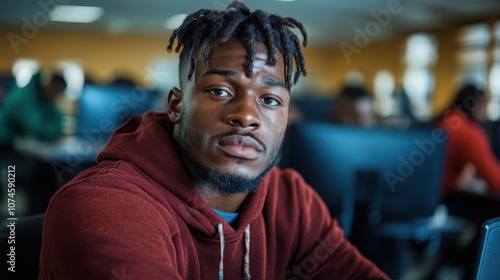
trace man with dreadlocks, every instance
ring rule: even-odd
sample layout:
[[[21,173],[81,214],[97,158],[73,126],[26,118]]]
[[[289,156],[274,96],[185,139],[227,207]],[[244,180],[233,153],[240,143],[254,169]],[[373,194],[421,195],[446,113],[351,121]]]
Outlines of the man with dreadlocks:
[[[173,88],[168,96],[167,113],[149,113],[132,119],[115,131],[107,146],[97,157],[98,165],[81,173],[54,196],[46,214],[40,265],[40,279],[251,279],[387,279],[386,275],[360,254],[343,236],[343,232],[330,216],[327,208],[318,196],[295,171],[273,168],[285,131],[291,87],[305,71],[300,42],[289,28],[299,28],[304,38],[304,47],[307,39],[303,25],[291,18],[284,18],[258,10],[251,13],[243,3],[233,2],[226,11],[201,10],[188,16],[180,27],[173,32],[167,48],[180,51],[180,89]]]

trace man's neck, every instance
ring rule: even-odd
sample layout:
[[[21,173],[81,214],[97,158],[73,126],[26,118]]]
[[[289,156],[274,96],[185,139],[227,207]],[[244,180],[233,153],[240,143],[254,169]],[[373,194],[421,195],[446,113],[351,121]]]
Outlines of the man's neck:
[[[210,207],[225,212],[237,212],[243,203],[249,193],[234,194],[228,195],[222,195],[215,192],[208,185],[204,184],[196,184],[195,188],[203,199]]]

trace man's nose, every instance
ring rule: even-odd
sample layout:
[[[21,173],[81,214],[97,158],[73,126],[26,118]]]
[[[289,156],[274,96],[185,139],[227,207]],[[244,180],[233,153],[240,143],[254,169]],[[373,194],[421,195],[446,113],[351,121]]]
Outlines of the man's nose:
[[[227,123],[233,126],[239,126],[243,128],[250,128],[254,130],[260,127],[261,123],[259,105],[256,99],[251,95],[246,94],[242,94],[228,104],[229,107],[227,111],[226,122]]]

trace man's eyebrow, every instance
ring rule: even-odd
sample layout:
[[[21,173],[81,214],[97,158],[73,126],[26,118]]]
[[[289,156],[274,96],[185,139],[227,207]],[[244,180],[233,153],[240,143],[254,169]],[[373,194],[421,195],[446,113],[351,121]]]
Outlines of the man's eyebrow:
[[[236,72],[227,70],[210,69],[200,75],[203,77],[211,75],[220,75],[226,77],[232,78],[236,78],[237,76]]]
[[[220,75],[226,77],[232,78],[236,78],[237,77],[237,73],[233,71],[227,70],[214,69],[210,69],[200,75],[203,77],[211,75]],[[287,89],[289,88],[282,82],[272,79],[268,77],[264,77],[262,80],[262,84],[265,85],[275,87],[281,87]]]
[[[281,87],[287,89],[289,88],[282,82],[278,81],[277,81],[267,77],[264,77],[262,80],[262,84],[274,87]]]

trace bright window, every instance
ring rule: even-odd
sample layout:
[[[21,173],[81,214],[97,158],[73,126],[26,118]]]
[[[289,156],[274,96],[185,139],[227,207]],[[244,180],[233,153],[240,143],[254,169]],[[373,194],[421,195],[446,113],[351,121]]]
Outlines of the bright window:
[[[457,55],[457,63],[459,67],[459,71],[457,75],[457,80],[462,83],[467,82],[472,82],[479,85],[486,84],[488,59],[489,55],[488,51],[488,47],[490,40],[490,35],[489,26],[485,23],[480,23],[478,24],[470,25],[465,27],[460,31],[458,40],[459,48]]]
[[[39,63],[38,61],[34,59],[22,58],[23,59],[19,59],[14,63],[12,71],[14,76],[16,80],[16,85],[19,87],[23,87],[27,85],[31,79],[34,74],[39,71],[40,67]]]
[[[497,21],[494,27],[494,37],[495,43],[494,47],[493,52],[494,61],[489,73],[488,82],[488,87],[492,96],[488,105],[488,117],[492,120],[500,120],[500,21]]]
[[[394,77],[390,71],[384,69],[377,72],[375,76],[374,83],[374,93],[375,97],[374,108],[379,115],[384,117],[389,116],[394,112],[394,104],[393,95],[395,88],[395,81]]]
[[[81,93],[84,83],[85,79],[84,72],[81,66],[78,62],[70,61],[62,61],[58,64],[66,81],[67,85],[65,93],[65,97],[72,101],[78,99]]]
[[[417,118],[421,120],[427,120],[430,116],[431,112],[430,95],[434,88],[434,73],[433,66],[437,59],[437,44],[435,40],[432,36],[422,33],[418,33],[410,36],[407,41],[405,56],[406,72],[405,70],[403,82],[404,88],[410,100],[412,113]]]

